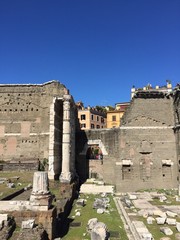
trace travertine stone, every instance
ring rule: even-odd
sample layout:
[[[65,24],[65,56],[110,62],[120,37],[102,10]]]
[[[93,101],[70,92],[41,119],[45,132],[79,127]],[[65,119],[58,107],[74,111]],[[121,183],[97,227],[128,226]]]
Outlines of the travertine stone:
[[[33,185],[32,194],[35,195],[44,195],[49,194],[49,190],[48,177],[47,172],[39,171],[34,173],[33,181]]]
[[[166,235],[173,235],[173,231],[168,227],[160,227],[160,231],[162,232]]]
[[[24,229],[32,229],[34,227],[35,221],[34,219],[29,219],[25,221],[22,221],[21,228]]]
[[[161,225],[165,224],[166,218],[161,217],[157,217],[156,220],[157,224],[160,225]]]
[[[71,144],[70,140],[71,135],[70,116],[70,104],[71,96],[67,94],[68,95],[64,95],[63,110],[63,129],[62,152],[62,171],[60,177],[60,181],[63,182],[70,182],[72,178],[72,174],[70,171],[71,149]]]

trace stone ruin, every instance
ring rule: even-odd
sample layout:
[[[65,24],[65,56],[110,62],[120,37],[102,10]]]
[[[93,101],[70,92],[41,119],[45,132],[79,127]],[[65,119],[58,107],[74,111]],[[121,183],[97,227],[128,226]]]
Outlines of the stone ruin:
[[[103,222],[99,222],[97,218],[93,218],[89,220],[87,226],[87,230],[90,234],[91,238],[91,240],[108,240],[109,238],[109,233],[107,227]]]
[[[58,81],[54,80],[41,84],[0,84],[0,112],[1,116],[0,123],[0,170],[7,170],[9,171],[21,169],[25,171],[38,171],[44,162],[47,162],[49,179],[59,179],[63,182],[70,182],[76,177],[75,164],[75,134],[77,122],[75,103],[67,88]]]
[[[21,234],[18,239],[25,239],[25,237],[28,229],[28,234],[36,236],[36,239],[53,239],[54,235],[55,235],[54,228],[56,216],[56,209],[52,205],[53,197],[49,190],[48,180],[48,176],[47,172],[34,172],[33,183],[33,187],[29,201],[0,201],[0,225],[1,229],[0,234],[4,234],[3,233],[4,226],[5,227],[11,226],[11,228],[9,229],[15,228],[15,224],[20,225],[22,229]],[[43,226],[37,226],[40,221]],[[14,229],[12,231],[8,230],[12,235]],[[8,217],[12,215],[12,219]],[[2,239],[8,239],[7,237]]]
[[[101,166],[102,179],[105,183],[114,185],[117,192],[130,192],[142,189],[148,189],[152,188],[161,189],[165,188],[168,189],[177,188],[179,183],[180,156],[179,151],[180,131],[180,84],[174,90],[169,85],[166,87],[133,89],[133,96],[128,107],[125,112],[121,121],[121,125],[117,128],[111,129],[89,130],[77,133],[78,144],[77,147],[78,154],[77,165],[78,173],[81,179],[86,179],[89,174],[88,170],[89,163],[86,159],[86,154],[88,147],[94,144],[98,145],[101,149],[103,154],[103,163]],[[99,172],[98,165],[92,170],[98,175]]]
[[[114,197],[118,207],[120,207],[122,213],[124,218],[135,239],[140,239],[153,240],[153,230],[156,228],[159,232],[163,233],[164,237],[160,238],[163,240],[168,239],[179,239],[180,233],[180,227],[179,216],[180,212],[179,205],[179,200],[177,197],[177,189],[170,189],[172,190],[167,190],[163,193],[159,193],[155,191],[149,192],[141,192],[127,193],[124,197],[123,193],[121,197],[122,198]],[[167,196],[170,196],[171,191],[173,194],[168,200]],[[173,202],[172,205],[170,199],[177,202],[177,204]],[[156,204],[150,203],[155,199]],[[152,233],[147,229],[151,229],[152,224]],[[157,202],[157,201],[159,201],[159,207]],[[145,219],[143,222],[141,218]]]
[[[62,183],[62,188],[65,188],[66,183],[70,183],[79,177],[81,182],[85,181],[90,175],[89,162],[86,156],[88,147],[95,144],[101,148],[103,156],[103,161],[99,168],[95,165],[97,176],[101,175],[103,182],[114,185],[117,191],[123,192],[149,188],[153,185],[156,188],[174,188],[178,186],[179,178],[179,166],[180,112],[180,87],[179,85],[173,90],[169,83],[164,87],[153,88],[149,87],[138,89],[132,88],[132,98],[130,104],[122,118],[121,124],[118,128],[112,129],[93,129],[86,131],[81,131],[78,124],[77,111],[73,98],[70,94],[68,89],[61,83],[55,80],[42,84],[0,84],[0,113],[2,117],[0,120],[0,169],[8,167],[12,169],[22,168],[25,170],[35,170],[40,162],[46,161],[48,164],[48,177],[51,179],[59,179]]]
[[[5,240],[10,238],[11,237],[14,230],[15,230],[16,224],[13,217],[8,216],[8,214],[0,214],[0,239],[1,239]]]

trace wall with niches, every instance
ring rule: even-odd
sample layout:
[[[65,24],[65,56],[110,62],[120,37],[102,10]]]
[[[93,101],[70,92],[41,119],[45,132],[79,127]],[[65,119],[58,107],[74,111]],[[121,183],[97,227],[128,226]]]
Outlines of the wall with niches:
[[[46,84],[38,85],[0,85],[0,161],[6,161],[30,159],[38,159],[48,158],[49,154],[49,133],[50,111],[50,107],[55,97],[63,97],[64,93],[66,89],[63,85],[56,81],[51,82]],[[54,122],[62,122],[62,110],[57,114],[59,120]],[[61,132],[60,130],[56,137],[58,139]]]

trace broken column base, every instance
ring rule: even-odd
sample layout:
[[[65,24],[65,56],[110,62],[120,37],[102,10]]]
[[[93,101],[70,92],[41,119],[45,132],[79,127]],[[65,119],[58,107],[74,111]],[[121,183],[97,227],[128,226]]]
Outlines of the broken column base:
[[[43,195],[35,195],[31,194],[30,199],[30,204],[34,206],[47,206],[47,210],[51,208],[49,207],[51,207],[53,198],[51,194]]]

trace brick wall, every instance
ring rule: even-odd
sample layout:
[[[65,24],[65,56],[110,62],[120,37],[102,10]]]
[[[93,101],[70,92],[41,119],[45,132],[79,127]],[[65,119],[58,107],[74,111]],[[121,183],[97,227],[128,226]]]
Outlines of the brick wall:
[[[158,97],[154,96],[153,98],[134,98],[125,114],[120,128],[115,129],[97,130],[86,131],[84,139],[79,142],[80,143],[77,161],[78,169],[82,166],[86,165],[86,169],[90,165],[83,150],[83,146],[90,140],[100,139],[106,148],[108,154],[103,157],[103,162],[102,169],[99,170],[102,175],[104,180],[106,183],[115,184],[117,191],[132,191],[140,189],[153,188],[173,188],[178,186],[178,166],[176,150],[176,137],[174,133],[174,113],[173,96],[168,96]]]

